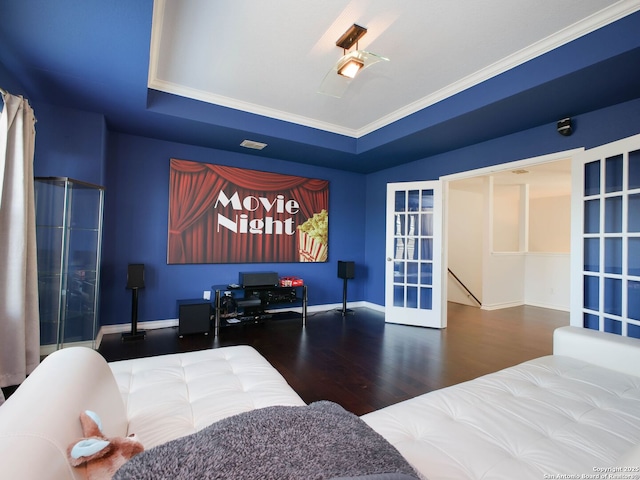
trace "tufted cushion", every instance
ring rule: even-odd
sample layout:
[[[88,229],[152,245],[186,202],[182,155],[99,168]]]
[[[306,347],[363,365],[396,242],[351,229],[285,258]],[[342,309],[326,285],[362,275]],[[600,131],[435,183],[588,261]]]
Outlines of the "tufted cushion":
[[[115,377],[124,401],[129,421],[129,434],[135,433],[146,449],[195,432],[223,418],[257,408],[276,405],[306,405],[280,375],[254,348],[247,346],[235,346],[193,352],[114,362],[109,364]]]
[[[444,480],[449,479],[542,479],[546,475],[569,474],[592,474],[594,467],[613,466],[622,455],[640,442],[640,378],[600,367],[567,357],[547,356],[467,382],[420,396],[363,416],[363,420],[393,444],[421,474],[428,478]]]

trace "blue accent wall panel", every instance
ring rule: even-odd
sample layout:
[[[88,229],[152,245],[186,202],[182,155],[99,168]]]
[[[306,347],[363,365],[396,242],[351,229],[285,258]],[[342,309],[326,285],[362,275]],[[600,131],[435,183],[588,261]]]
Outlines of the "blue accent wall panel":
[[[138,321],[157,320],[176,318],[176,299],[202,298],[203,291],[215,284],[237,283],[239,271],[276,271],[282,276],[300,276],[308,286],[309,305],[342,303],[342,280],[337,277],[337,260],[347,260],[356,262],[356,278],[349,281],[349,301],[363,300],[364,286],[370,279],[364,266],[365,224],[365,179],[364,175],[209,149],[115,133],[111,133],[108,147],[103,259],[101,324],[128,323],[131,317],[131,292],[125,288],[128,263],[145,263],[145,288],[139,291]],[[329,180],[329,261],[325,263],[170,265],[166,263],[168,211],[169,172],[169,158],[176,158]]]

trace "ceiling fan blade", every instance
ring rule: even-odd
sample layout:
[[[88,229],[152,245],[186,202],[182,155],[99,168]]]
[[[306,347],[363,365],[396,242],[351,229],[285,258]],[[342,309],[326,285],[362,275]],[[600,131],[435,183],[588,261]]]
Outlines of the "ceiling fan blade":
[[[355,59],[363,64],[361,71],[381,61],[390,61],[387,57],[363,50],[354,50],[341,57],[336,64],[325,76],[318,90],[319,93],[340,98],[346,91],[353,79],[337,74],[339,66],[347,62],[351,59]]]

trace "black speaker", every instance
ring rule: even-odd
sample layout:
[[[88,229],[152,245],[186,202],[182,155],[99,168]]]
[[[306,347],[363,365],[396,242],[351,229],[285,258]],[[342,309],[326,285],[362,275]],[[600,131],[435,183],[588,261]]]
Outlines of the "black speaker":
[[[212,310],[212,304],[204,300],[184,300],[178,302],[179,329],[178,333],[180,337],[186,334],[192,334],[203,333],[207,336],[211,328]]]
[[[347,279],[355,279],[355,263],[352,261],[338,261],[338,278]]]
[[[126,288],[132,289],[145,287],[144,278],[144,264],[129,264],[128,267],[127,280],[127,284]]]
[[[249,287],[268,286],[279,286],[279,277],[277,272],[239,272],[239,284],[245,288]]]
[[[144,288],[144,264],[129,264],[127,272],[127,281],[126,288],[132,290],[132,317],[131,321],[132,327],[130,333],[123,333],[121,338],[125,341],[137,340],[144,339],[146,334],[144,331],[138,331],[137,328],[138,306],[138,291],[140,288]]]

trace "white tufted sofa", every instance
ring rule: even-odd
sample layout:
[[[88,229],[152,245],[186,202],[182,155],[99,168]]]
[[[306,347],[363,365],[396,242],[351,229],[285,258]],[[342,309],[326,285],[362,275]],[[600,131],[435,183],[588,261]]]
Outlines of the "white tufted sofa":
[[[640,340],[566,326],[554,332],[554,354],[442,390],[435,391],[363,416],[365,421],[394,445],[424,478],[433,480],[456,479],[487,479],[617,478],[609,475],[630,475],[622,478],[640,478],[640,472],[613,472],[624,465],[633,469],[640,467]],[[88,408],[100,413],[107,436],[122,436],[135,432],[147,448],[194,432],[220,419],[252,409],[275,405],[305,405],[281,375],[250,346],[233,347],[107,363],[98,353],[86,348],[68,348],[50,355],[0,408],[0,478],[27,480],[86,478],[84,470],[71,468],[66,459],[66,446],[82,436],[78,413]]]
[[[71,468],[66,457],[67,446],[83,436],[78,415],[86,409],[95,411],[102,419],[104,433],[108,436],[124,436],[134,433],[147,449],[159,444],[194,432],[222,418],[257,408],[274,405],[305,405],[284,379],[256,350],[247,346],[235,346],[194,352],[107,363],[100,354],[88,348],[74,347],[57,351],[45,359],[7,401],[0,408],[0,478],[20,480],[86,479],[84,468]]]
[[[426,394],[363,416],[363,420],[392,443],[425,478],[443,480],[477,479],[530,480],[569,478],[640,478],[640,340],[573,327],[563,327],[554,331],[554,355],[542,357],[474,380]],[[631,467],[624,471],[616,471],[624,467]]]

